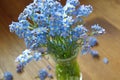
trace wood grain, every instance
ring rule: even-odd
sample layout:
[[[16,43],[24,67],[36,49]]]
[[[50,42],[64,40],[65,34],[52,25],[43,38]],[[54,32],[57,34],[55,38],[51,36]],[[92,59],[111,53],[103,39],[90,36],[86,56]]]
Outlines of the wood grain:
[[[87,18],[85,20],[87,28],[88,27],[93,24],[96,23],[100,24],[102,26],[106,29],[106,34],[100,37],[98,37],[99,41],[99,46],[95,47],[94,49],[98,50],[100,55],[100,57],[99,59],[95,59],[90,55],[89,54],[84,56],[80,55],[78,57],[78,61],[80,65],[81,71],[82,71],[84,80],[120,80],[120,36],[120,0],[81,0],[81,4],[90,4],[92,5],[94,9],[93,14],[92,14]],[[19,39],[16,35],[9,32],[9,30],[8,26],[12,21],[13,20],[17,21],[17,18],[19,14],[27,4],[28,4],[33,1],[31,0],[0,0],[0,71],[5,72],[5,71],[9,71],[13,73],[14,77],[14,80],[35,80],[35,76],[37,76],[39,69],[46,67],[49,63],[52,67],[52,71],[50,72],[54,74],[55,70],[55,62],[50,58],[49,60],[43,59],[42,61],[36,62],[34,61],[29,64],[26,66],[23,74],[17,74],[15,68],[16,70],[16,64],[14,61],[17,56],[26,48],[24,43],[23,40]],[[108,64],[104,64],[102,61],[102,60],[105,56],[106,57],[109,59],[109,63]],[[66,0],[61,0],[64,3],[62,4],[66,3],[64,1]],[[55,78],[52,80],[56,80]]]

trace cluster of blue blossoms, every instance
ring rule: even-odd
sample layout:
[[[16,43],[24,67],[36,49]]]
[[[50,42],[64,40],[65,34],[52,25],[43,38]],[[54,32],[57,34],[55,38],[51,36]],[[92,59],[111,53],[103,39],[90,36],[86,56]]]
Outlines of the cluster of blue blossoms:
[[[22,53],[16,60],[16,61],[25,65],[29,62],[34,58],[37,61],[41,59],[42,55],[42,53],[40,52],[36,52],[41,47],[47,46],[48,39],[52,42],[52,39],[54,39],[54,37],[58,36],[68,40],[68,43],[75,42],[80,41],[78,40],[83,40],[82,47],[82,53],[90,52],[92,55],[92,53],[96,53],[97,55],[97,52],[91,50],[91,46],[92,47],[97,44],[97,40],[95,37],[104,33],[105,33],[105,29],[104,29],[100,26],[97,24],[91,26],[91,28],[92,32],[90,33],[85,27],[82,23],[83,21],[83,17],[87,17],[88,16],[92,13],[93,9],[91,5],[80,5],[80,4],[79,0],[67,0],[65,6],[62,6],[62,5],[59,1],[55,0],[34,0],[33,3],[29,4],[19,16],[18,18],[18,22],[13,22],[11,23],[13,24],[9,25],[10,29],[10,32],[15,32],[19,37],[24,39],[27,49],[27,50]],[[32,56],[30,53],[31,53],[31,50],[35,52]],[[47,38],[51,38],[49,39]]]

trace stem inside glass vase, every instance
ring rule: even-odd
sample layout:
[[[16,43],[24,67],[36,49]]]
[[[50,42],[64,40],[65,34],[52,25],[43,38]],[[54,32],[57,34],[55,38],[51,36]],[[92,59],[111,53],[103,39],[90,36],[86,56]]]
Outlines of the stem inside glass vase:
[[[48,38],[47,48],[48,52],[51,56],[56,62],[56,71],[55,69],[56,73],[56,76],[57,80],[80,80],[80,72],[79,65],[77,61],[77,57],[79,50],[80,46],[79,42],[78,42],[75,40],[70,41],[71,37],[64,38],[64,37],[57,36],[55,37]]]
[[[80,72],[79,65],[77,61],[77,52],[75,55],[69,58],[65,59],[57,59],[56,62],[56,74],[57,80],[80,80]]]

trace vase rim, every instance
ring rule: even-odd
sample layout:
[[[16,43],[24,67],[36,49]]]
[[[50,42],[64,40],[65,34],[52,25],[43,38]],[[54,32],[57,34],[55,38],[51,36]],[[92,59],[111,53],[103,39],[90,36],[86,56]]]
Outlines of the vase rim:
[[[64,59],[56,59],[57,62],[64,62],[69,61],[76,58],[78,53],[75,53],[74,55],[68,58]]]

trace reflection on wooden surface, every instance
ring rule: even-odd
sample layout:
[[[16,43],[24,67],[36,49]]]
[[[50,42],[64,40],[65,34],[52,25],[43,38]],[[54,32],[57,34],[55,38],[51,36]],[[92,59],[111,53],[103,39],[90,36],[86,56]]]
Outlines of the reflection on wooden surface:
[[[92,24],[94,23],[98,23],[106,29],[106,34],[100,37],[99,38],[98,36],[100,45],[94,48],[94,49],[98,50],[100,55],[100,59],[93,59],[91,55],[82,56],[80,55],[79,54],[78,59],[81,69],[82,73],[83,71],[83,76],[84,80],[120,80],[120,44],[120,19],[120,0],[96,0],[81,0],[81,3],[89,4],[93,5],[94,8],[94,12],[86,19],[85,20],[88,27]],[[17,74],[15,70],[16,68],[16,64],[14,61],[17,56],[25,49],[25,46],[23,40],[19,39],[16,35],[9,32],[8,26],[11,22],[13,20],[17,20],[18,14],[22,11],[25,6],[25,5],[29,4],[32,0],[9,0],[11,1],[5,0],[1,0],[0,3],[0,70],[2,70],[2,72],[8,71],[12,72],[14,76],[14,80],[35,80],[34,76],[35,77],[37,75],[40,68],[43,68],[47,66],[47,64],[50,64],[52,66],[52,70],[51,73],[54,73],[55,64],[53,60],[50,57],[49,61],[45,60],[45,59],[41,61],[37,62],[32,62],[25,67],[25,70],[23,74]],[[102,62],[102,60],[105,56],[106,57],[108,58],[110,62],[107,65]],[[60,0],[63,1],[65,0]]]

